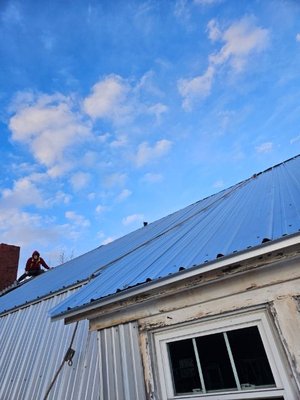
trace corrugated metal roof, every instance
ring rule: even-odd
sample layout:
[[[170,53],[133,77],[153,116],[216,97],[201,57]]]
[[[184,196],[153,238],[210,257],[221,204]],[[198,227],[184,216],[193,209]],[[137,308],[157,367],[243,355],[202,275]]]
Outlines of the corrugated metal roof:
[[[174,274],[180,267],[189,268],[215,259],[218,254],[229,255],[261,244],[265,238],[272,240],[296,233],[300,230],[300,155],[216,194],[202,200],[133,232],[107,245],[102,246],[44,274],[16,290],[0,298],[0,312],[13,308],[44,295],[88,278],[93,272],[97,276],[73,296],[54,309],[52,315],[63,313],[69,308],[80,307],[91,302],[140,283]]]

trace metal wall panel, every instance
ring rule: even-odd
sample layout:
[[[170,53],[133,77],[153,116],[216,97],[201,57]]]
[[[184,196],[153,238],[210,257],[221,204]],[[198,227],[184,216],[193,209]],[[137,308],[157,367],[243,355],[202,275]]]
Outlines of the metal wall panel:
[[[145,390],[143,372],[139,345],[138,328],[136,323],[129,323],[98,331],[99,363],[99,370],[101,371],[100,400],[145,400]]]
[[[62,361],[69,346],[74,329],[75,324],[65,326],[63,321],[51,322],[48,313],[51,308],[67,297],[70,293],[65,293],[32,305],[0,318],[0,400],[24,400],[43,399],[49,385]],[[88,331],[88,321],[81,321],[78,326],[75,338],[72,347],[76,352],[73,359],[73,363],[71,367],[65,363],[49,395],[48,400],[99,400],[99,384],[100,380],[98,356],[97,333]]]

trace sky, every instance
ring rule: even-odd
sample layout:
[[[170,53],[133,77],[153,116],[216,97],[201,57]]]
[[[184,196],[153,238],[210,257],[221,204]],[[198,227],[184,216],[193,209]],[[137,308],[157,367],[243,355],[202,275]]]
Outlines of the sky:
[[[232,185],[300,153],[300,1],[296,0],[79,0],[0,0],[0,242],[21,246],[19,274],[23,271],[26,260],[36,248],[52,267],[142,227],[144,221],[151,222]]]

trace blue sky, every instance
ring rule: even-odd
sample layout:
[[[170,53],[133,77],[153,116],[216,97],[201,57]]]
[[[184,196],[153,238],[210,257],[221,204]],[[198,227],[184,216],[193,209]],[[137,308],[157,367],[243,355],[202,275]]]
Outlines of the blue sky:
[[[20,273],[26,258],[37,248],[52,267],[59,264],[61,259],[76,256],[141,227],[144,221],[150,222],[251,176],[300,152],[300,2],[296,0],[189,0],[115,1],[55,0],[25,1],[1,0],[0,5],[0,242],[21,246]]]

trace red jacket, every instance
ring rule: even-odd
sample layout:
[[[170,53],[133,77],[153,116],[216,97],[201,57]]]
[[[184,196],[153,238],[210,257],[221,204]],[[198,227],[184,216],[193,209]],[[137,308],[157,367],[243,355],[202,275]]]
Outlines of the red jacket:
[[[34,255],[33,253],[33,256],[29,258],[26,263],[25,271],[30,272],[28,271],[33,271],[40,270],[41,268],[41,264],[44,268],[49,269],[50,269],[49,267],[44,260],[44,259],[38,256],[35,260]]]

